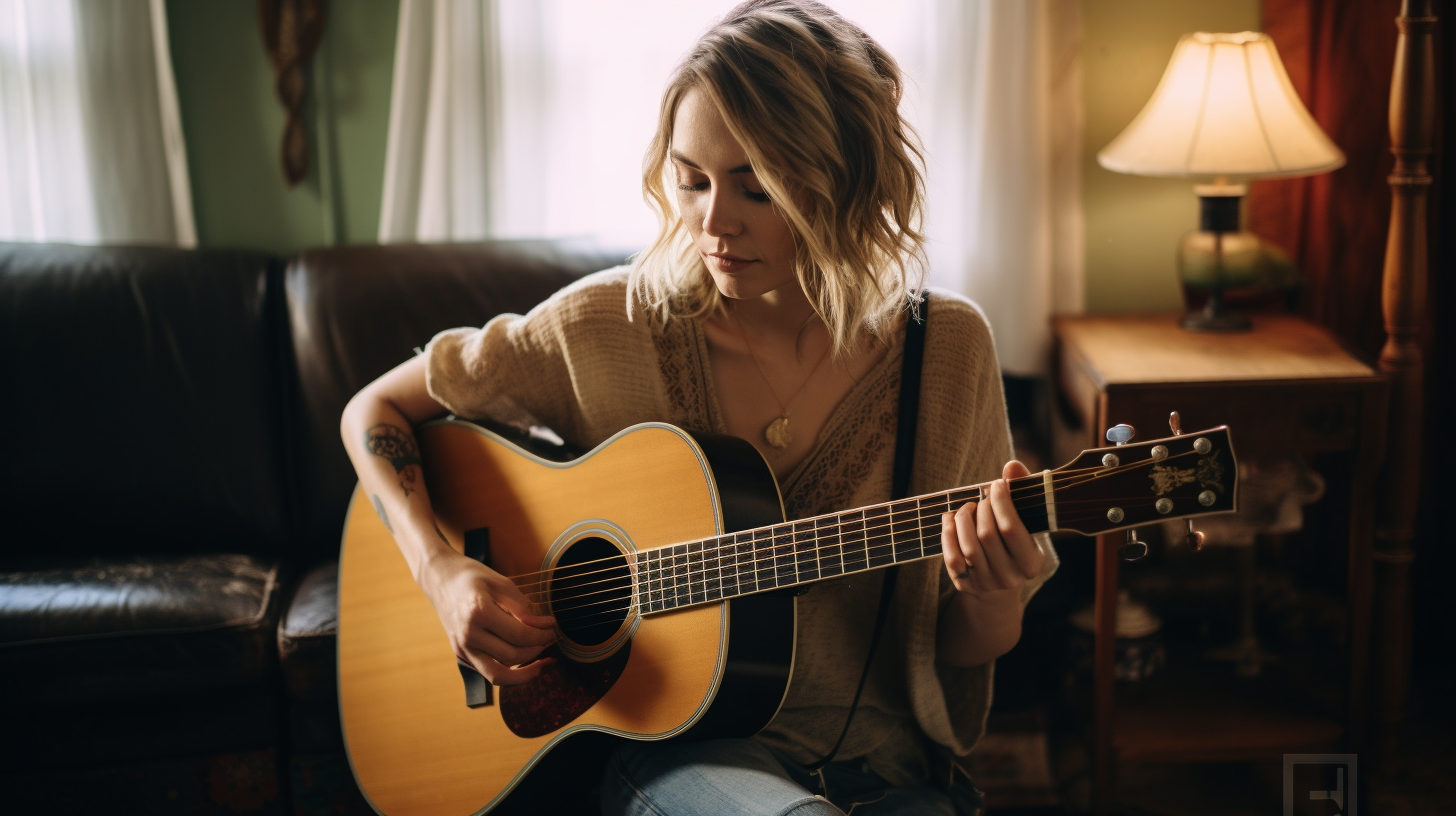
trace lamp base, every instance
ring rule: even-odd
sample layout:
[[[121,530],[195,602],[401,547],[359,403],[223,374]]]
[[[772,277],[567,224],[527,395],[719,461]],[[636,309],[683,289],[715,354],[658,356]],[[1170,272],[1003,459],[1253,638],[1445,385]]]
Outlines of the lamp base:
[[[1217,332],[1242,331],[1250,329],[1252,324],[1249,318],[1243,315],[1235,313],[1226,313],[1215,315],[1210,315],[1204,312],[1195,312],[1185,315],[1180,321],[1180,325],[1187,330]]]
[[[1252,321],[1245,315],[1228,311],[1224,303],[1223,290],[1214,288],[1210,293],[1202,311],[1189,313],[1181,319],[1180,324],[1185,329],[1196,331],[1225,332],[1249,330],[1252,326]]]

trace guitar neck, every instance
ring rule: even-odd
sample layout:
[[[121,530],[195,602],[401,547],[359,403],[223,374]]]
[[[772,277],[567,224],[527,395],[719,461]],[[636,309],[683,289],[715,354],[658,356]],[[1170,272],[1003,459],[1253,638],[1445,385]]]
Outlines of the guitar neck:
[[[977,485],[848,511],[823,515],[640,552],[635,557],[639,579],[634,590],[640,611],[650,613],[714,602],[934,557],[941,554],[941,515],[970,501],[982,501],[986,485]],[[1031,533],[1050,530],[1043,473],[1011,481],[1016,512]]]

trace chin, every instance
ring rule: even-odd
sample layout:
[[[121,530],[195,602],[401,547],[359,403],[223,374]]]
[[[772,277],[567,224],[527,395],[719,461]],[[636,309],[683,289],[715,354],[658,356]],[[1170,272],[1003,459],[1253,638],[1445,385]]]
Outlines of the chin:
[[[709,270],[717,291],[724,297],[735,300],[751,300],[790,285],[797,285],[797,280],[791,276],[788,280],[767,280],[761,275],[728,274]]]

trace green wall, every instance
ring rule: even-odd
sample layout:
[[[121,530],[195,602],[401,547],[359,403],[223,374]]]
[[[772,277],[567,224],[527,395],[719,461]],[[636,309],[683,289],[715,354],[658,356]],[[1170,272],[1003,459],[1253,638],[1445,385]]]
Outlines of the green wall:
[[[1155,88],[1181,34],[1197,31],[1235,32],[1260,29],[1261,7],[1259,0],[1084,0],[1082,7],[1085,124],[1082,191],[1085,219],[1086,308],[1088,312],[1119,312],[1181,309],[1182,300],[1173,263],[1179,238],[1197,225],[1198,205],[1189,180],[1148,178],[1114,173],[1098,166],[1095,156],[1136,116]]]
[[[273,74],[264,49],[255,0],[167,0],[167,16],[200,245],[254,248],[286,253],[330,242],[370,242],[376,238],[382,187],[398,0],[351,0],[329,3],[325,39],[310,71],[310,97],[305,116],[309,126],[312,168],[308,178],[291,191],[284,182],[279,155],[285,112],[273,93]]]
[[[187,147],[200,245],[266,249],[284,253],[331,242],[372,242],[376,237],[381,195],[398,0],[350,0],[330,3],[325,41],[310,78],[315,81],[308,111],[315,172],[293,191],[284,186],[278,156],[284,114],[272,91],[273,76],[262,43],[254,0],[167,0],[171,45]],[[1082,193],[1086,220],[1086,307],[1092,313],[1180,308],[1181,300],[1172,264],[1178,238],[1196,224],[1197,204],[1188,181],[1144,178],[1113,173],[1097,166],[1095,154],[1129,123],[1152,92],[1180,35],[1195,30],[1236,31],[1259,28],[1260,0],[1082,0],[1085,122]],[[321,185],[318,161],[324,159],[328,182]],[[319,107],[319,85],[327,91],[326,103]]]

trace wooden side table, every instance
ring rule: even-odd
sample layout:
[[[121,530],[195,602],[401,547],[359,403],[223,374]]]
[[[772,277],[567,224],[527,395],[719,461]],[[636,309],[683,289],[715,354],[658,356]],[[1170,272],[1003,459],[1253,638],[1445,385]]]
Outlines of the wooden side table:
[[[1182,330],[1175,315],[1067,316],[1054,320],[1058,387],[1100,447],[1106,429],[1121,422],[1135,426],[1140,440],[1167,436],[1169,411],[1179,410],[1186,431],[1227,423],[1240,458],[1339,453],[1350,466],[1347,508],[1349,637],[1347,708],[1344,722],[1297,717],[1275,708],[1240,710],[1240,700],[1219,707],[1194,698],[1150,710],[1118,709],[1114,686],[1114,640],[1121,534],[1098,537],[1093,672],[1093,810],[1105,813],[1113,797],[1116,760],[1203,761],[1265,758],[1289,752],[1359,748],[1364,739],[1367,714],[1372,587],[1373,487],[1380,456],[1386,404],[1386,383],[1381,375],[1343,350],[1327,331],[1295,316],[1256,315],[1251,332],[1205,333]]]

